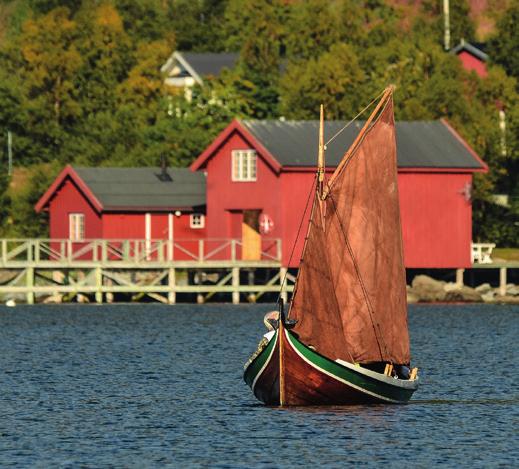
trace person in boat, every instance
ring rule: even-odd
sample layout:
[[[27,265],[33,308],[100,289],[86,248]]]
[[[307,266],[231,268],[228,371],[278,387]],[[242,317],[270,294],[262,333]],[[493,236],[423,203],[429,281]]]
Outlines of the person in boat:
[[[397,378],[406,380],[410,379],[411,372],[409,364],[396,364],[391,368],[390,375]],[[367,369],[374,371],[378,373],[385,373],[386,367],[389,365],[385,362],[376,362],[372,363],[364,364],[362,366]]]
[[[396,374],[399,379],[404,379],[408,380],[410,377],[411,373],[410,366],[408,365],[395,365],[394,369]]]
[[[274,335],[276,330],[278,327],[279,315],[279,311],[272,311],[264,315],[263,322],[267,329],[267,331],[263,336],[255,352],[251,356],[245,364],[244,368],[247,368],[250,363],[261,353],[268,344]]]
[[[266,314],[265,315],[263,321],[267,329],[267,333],[263,335],[265,337],[269,334],[274,331],[278,328],[279,315],[279,311],[272,311]]]

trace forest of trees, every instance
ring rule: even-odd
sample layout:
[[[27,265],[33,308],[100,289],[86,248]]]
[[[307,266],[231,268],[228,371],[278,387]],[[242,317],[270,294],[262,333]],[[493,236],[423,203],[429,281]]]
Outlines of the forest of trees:
[[[519,3],[507,1],[496,14],[494,32],[487,39],[488,77],[482,78],[463,69],[457,56],[444,51],[441,1],[423,0],[419,9],[410,9],[405,1],[355,0],[0,0],[0,234],[4,236],[45,236],[46,220],[33,212],[34,204],[64,164],[91,166],[156,166],[164,155],[172,166],[187,166],[234,117],[304,119],[316,118],[319,103],[325,103],[328,119],[351,119],[388,84],[395,84],[395,117],[404,121],[447,118],[491,167],[490,173],[474,177],[474,239],[491,240],[503,246],[519,246],[518,228],[519,198],[517,175],[519,168],[519,32]],[[173,51],[233,51],[241,53],[237,66],[195,90],[192,102],[164,86],[160,67]],[[451,0],[452,43],[475,40],[476,30],[466,0]],[[12,133],[15,168],[23,168],[25,183],[10,189],[7,168],[7,131]],[[492,194],[510,194],[512,203],[509,208],[492,204]],[[499,124],[497,105],[506,111],[506,152]]]

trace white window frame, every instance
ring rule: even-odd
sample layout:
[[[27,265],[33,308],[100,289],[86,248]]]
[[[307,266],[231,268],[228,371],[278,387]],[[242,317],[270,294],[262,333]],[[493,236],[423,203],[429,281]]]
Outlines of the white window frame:
[[[200,213],[192,213],[194,214],[190,214],[190,228],[193,229],[203,229],[205,226],[205,215]]]
[[[239,182],[252,182],[257,180],[257,154],[255,150],[249,149],[245,150],[233,150],[232,152],[231,171],[232,181]]]
[[[72,241],[83,241],[85,238],[85,218],[84,213],[69,213],[69,239]]]

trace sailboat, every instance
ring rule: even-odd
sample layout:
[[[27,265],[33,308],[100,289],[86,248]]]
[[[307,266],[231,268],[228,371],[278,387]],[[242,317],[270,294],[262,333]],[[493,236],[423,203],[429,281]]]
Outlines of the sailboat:
[[[406,287],[397,181],[396,141],[393,108],[393,86],[384,91],[371,115],[329,179],[325,175],[324,119],[322,105],[319,134],[319,147],[315,186],[307,233],[292,299],[287,314],[281,301],[278,317],[267,320],[272,330],[264,336],[259,347],[245,366],[244,379],[258,399],[268,405],[292,406],[307,405],[346,405],[380,403],[407,403],[418,386],[417,368],[410,369],[410,350],[407,317]]]

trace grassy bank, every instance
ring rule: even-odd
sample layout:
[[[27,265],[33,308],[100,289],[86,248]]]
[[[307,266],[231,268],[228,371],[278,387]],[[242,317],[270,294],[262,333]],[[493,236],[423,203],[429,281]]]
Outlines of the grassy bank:
[[[492,257],[494,260],[501,259],[507,261],[519,261],[519,249],[517,248],[495,248],[492,253]]]

